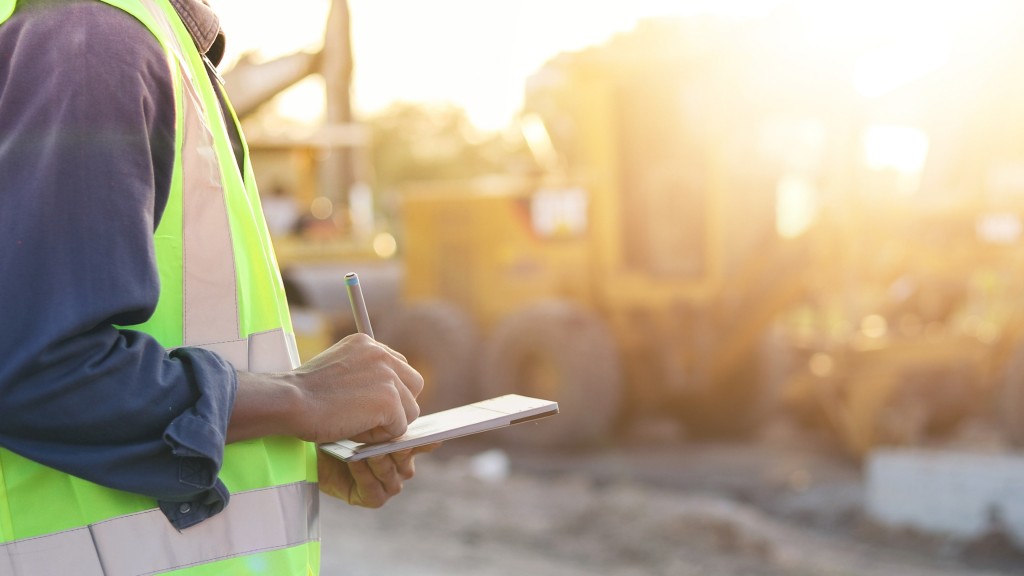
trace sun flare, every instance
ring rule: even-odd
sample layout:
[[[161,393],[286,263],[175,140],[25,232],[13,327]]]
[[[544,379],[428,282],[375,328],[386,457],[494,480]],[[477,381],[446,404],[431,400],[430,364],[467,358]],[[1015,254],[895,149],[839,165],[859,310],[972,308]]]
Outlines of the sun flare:
[[[581,0],[523,0],[513,3],[482,3],[471,0],[439,0],[427,3],[410,0],[349,0],[354,61],[353,102],[357,112],[370,113],[397,101],[454,103],[464,108],[472,121],[483,129],[507,128],[520,107],[525,79],[556,54],[602,43],[614,35],[631,29],[643,18],[710,13],[729,18],[760,19],[780,9],[796,9],[806,23],[812,45],[803,49],[854,57],[848,80],[865,97],[878,97],[945,65],[957,38],[978,30],[970,24],[1009,6],[1007,0],[792,0],[675,1],[643,0],[629,3]],[[211,0],[221,17],[229,39],[228,65],[246,52],[263,59],[320,46],[330,0],[294,0],[284,12],[272,0]],[[283,94],[275,104],[281,117],[306,124],[321,121],[324,106],[321,86],[309,80]]]

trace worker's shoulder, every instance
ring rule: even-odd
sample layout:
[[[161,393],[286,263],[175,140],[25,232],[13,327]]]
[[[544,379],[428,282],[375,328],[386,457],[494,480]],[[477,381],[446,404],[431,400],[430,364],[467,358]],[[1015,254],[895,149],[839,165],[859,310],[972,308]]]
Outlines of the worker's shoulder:
[[[18,0],[16,9],[5,26],[0,27],[0,31],[16,35],[19,43],[26,44],[45,43],[51,51],[63,49],[76,50],[100,50],[108,54],[145,52],[147,45],[158,51],[158,43],[149,31],[137,20],[125,11],[99,0]]]
[[[72,88],[77,83],[86,84],[107,81],[123,89],[132,90],[124,84],[166,85],[164,77],[169,75],[166,56],[158,41],[144,25],[127,12],[98,0],[18,0],[16,9],[8,21],[0,27],[0,52],[9,56],[7,64],[21,81],[32,83],[34,78],[45,85],[47,76]]]

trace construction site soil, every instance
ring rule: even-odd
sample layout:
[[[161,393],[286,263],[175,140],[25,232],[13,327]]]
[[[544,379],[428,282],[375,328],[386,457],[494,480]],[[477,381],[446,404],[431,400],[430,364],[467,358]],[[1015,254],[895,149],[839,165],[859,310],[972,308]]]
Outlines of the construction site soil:
[[[753,441],[738,443],[709,443],[682,440],[672,434],[639,434],[585,453],[555,453],[497,448],[489,435],[450,442],[435,453],[417,458],[417,478],[407,483],[402,494],[378,510],[357,509],[327,498],[322,501],[323,575],[328,576],[400,575],[405,576],[640,575],[948,576],[1024,574],[1024,552],[997,533],[971,542],[878,526],[863,513],[864,483],[860,465],[842,456],[830,441],[782,424]]]

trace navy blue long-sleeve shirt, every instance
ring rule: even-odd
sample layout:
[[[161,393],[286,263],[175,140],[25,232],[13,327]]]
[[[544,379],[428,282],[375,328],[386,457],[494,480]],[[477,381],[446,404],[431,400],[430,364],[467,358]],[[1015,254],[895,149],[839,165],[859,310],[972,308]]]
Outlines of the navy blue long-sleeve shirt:
[[[115,328],[145,321],[157,306],[159,284],[152,239],[168,196],[174,155],[174,105],[172,81],[165,53],[146,28],[125,12],[94,0],[57,3],[50,0],[19,0],[16,12],[0,29],[0,376],[0,445],[25,457],[96,483],[154,497],[176,528],[188,527],[220,511],[229,499],[227,489],[217,478],[237,383],[233,368],[212,352],[184,347],[169,353],[147,334]],[[179,12],[197,0],[175,0]]]

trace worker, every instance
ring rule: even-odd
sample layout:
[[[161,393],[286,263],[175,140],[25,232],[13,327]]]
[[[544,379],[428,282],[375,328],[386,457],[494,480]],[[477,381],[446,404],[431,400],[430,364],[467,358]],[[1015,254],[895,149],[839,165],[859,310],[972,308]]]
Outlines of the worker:
[[[0,576],[183,574],[315,575],[319,568],[318,490],[362,506],[382,506],[414,474],[412,450],[350,465],[318,452],[315,444],[337,440],[380,441],[400,435],[419,412],[416,399],[424,380],[399,354],[361,334],[351,335],[300,367],[284,293],[263,217],[245,144],[214,67],[224,50],[216,14],[201,0],[0,0],[0,383]]]

